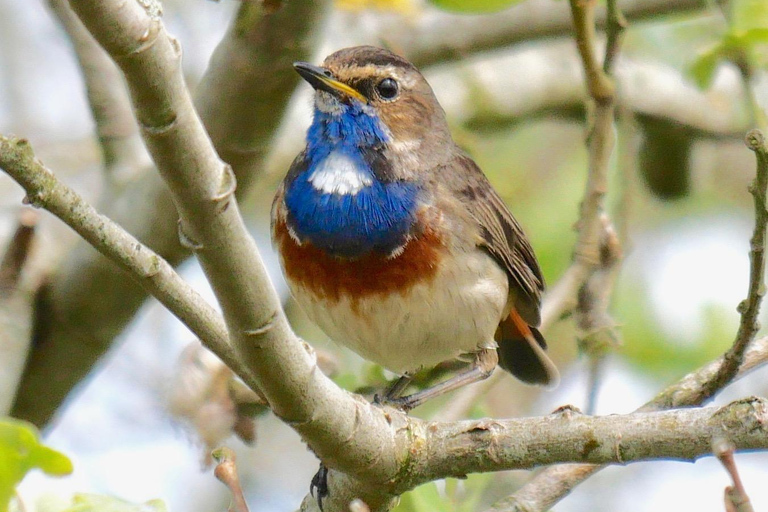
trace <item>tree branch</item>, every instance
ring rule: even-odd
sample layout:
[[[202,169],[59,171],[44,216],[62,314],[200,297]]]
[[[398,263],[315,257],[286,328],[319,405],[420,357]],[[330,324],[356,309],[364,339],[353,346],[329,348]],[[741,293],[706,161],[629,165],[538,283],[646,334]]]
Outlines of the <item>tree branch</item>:
[[[25,189],[27,201],[35,206],[44,208],[59,218],[102,254],[120,267],[157,299],[201,340],[203,344],[250,384],[255,384],[230,345],[226,327],[220,314],[215,310],[188,284],[173,270],[172,266],[107,217],[101,215],[78,194],[62,183],[36,159],[28,142],[22,139],[10,139],[0,135],[0,167]]]
[[[750,273],[747,297],[737,308],[741,314],[741,318],[735,341],[724,357],[723,363],[716,374],[700,389],[701,397],[696,400],[703,403],[728,384],[736,374],[743,361],[744,354],[748,346],[754,339],[759,329],[758,315],[765,290],[764,276],[765,272],[766,228],[768,224],[768,210],[766,210],[766,197],[768,186],[768,150],[763,133],[756,129],[747,134],[745,141],[750,150],[755,152],[757,163],[756,177],[748,189],[754,198],[755,224],[750,244]]]
[[[538,473],[513,495],[502,500],[489,509],[488,512],[542,512],[548,510],[567,495],[578,485],[605,466],[590,464],[568,464],[548,467]],[[658,394],[650,401],[641,407],[635,412],[648,412],[698,406],[699,389],[715,375],[724,361],[723,356],[684,377]],[[768,336],[757,340],[748,347],[743,363],[739,369],[736,378],[741,378],[753,370],[768,363]]]
[[[205,124],[215,125],[209,133],[214,145],[221,147],[238,179],[237,195],[244,195],[253,186],[264,159],[265,147],[279,123],[298,77],[291,69],[291,61],[309,59],[311,40],[327,1],[287,1],[275,12],[253,12],[259,7],[256,3],[245,2],[227,34],[220,44],[199,87],[196,101],[201,108],[201,118]],[[35,326],[35,341],[14,406],[13,415],[41,426],[48,422],[64,398],[87,373],[134,316],[147,297],[146,291],[138,286],[110,262],[84,244],[80,244],[65,260],[51,280],[38,304],[38,317],[47,320]],[[148,172],[141,179],[129,182],[118,197],[102,208],[103,212],[175,267],[190,255],[190,251],[180,245],[178,238],[177,211],[165,186],[155,172]],[[270,106],[266,110],[256,107],[262,99]],[[225,87],[220,84],[232,81],[238,85]],[[271,72],[264,71],[269,66],[274,66]],[[251,114],[258,109],[258,119]]]
[[[366,41],[401,51],[419,68],[435,64],[463,59],[472,54],[539,39],[570,35],[572,30],[571,15],[564,3],[541,0],[529,0],[497,13],[481,15],[455,14],[436,11],[424,13],[404,24],[402,16],[395,14],[388,16],[379,12],[364,14],[337,13],[332,20],[333,26],[339,28],[330,30],[334,48],[354,45]],[[631,22],[663,16],[703,10],[707,5],[699,0],[629,0],[620,2],[620,8]],[[604,26],[606,18],[602,11],[596,15],[597,26]],[[350,17],[354,17],[357,23],[350,23]],[[371,23],[376,27],[372,32]]]
[[[8,242],[6,250],[0,261],[0,359],[2,366],[0,373],[0,416],[8,415],[28,354],[31,342],[32,321],[34,314],[34,296],[39,284],[39,279],[27,279],[24,274],[28,274],[30,257],[35,237],[38,214],[30,209],[24,209],[19,216],[17,228]]]
[[[739,474],[734,455],[735,451],[735,447],[731,441],[725,438],[714,438],[712,443],[713,447],[713,453],[718,459],[729,474],[734,485],[726,487],[724,496],[726,512],[754,512],[742,481]]]
[[[110,184],[121,183],[135,176],[141,165],[145,165],[147,157],[137,130],[127,92],[119,71],[109,57],[88,32],[71,9],[66,0],[48,0],[49,5],[70,38],[83,75],[89,104],[96,126],[96,132],[101,146],[105,169]]]
[[[723,407],[692,408],[623,415],[589,416],[569,408],[562,409],[550,416],[512,419],[486,419],[448,423],[425,423],[418,425],[423,431],[412,428],[415,444],[423,444],[424,448],[414,453],[408,472],[415,477],[406,479],[399,485],[408,489],[422,483],[449,476],[462,477],[469,473],[527,468],[564,461],[583,462],[600,464],[613,463],[619,464],[659,458],[681,460],[692,460],[712,453],[712,439],[721,436],[726,437],[740,449],[758,449],[768,447],[768,399],[752,397],[739,400]]]
[[[234,177],[227,166],[219,160],[193,108],[180,71],[178,43],[169,38],[160,20],[147,16],[136,4],[113,1],[78,0],[73,7],[94,36],[116,60],[125,74],[145,141],[161,174],[168,184],[181,216],[181,230],[195,251],[221,305],[231,338],[275,413],[298,432],[329,466],[341,468],[359,478],[376,482],[393,478],[400,460],[406,455],[395,441],[400,436],[383,410],[353,397],[339,388],[319,371],[313,356],[291,331],[253,242],[242,221],[234,194]]]

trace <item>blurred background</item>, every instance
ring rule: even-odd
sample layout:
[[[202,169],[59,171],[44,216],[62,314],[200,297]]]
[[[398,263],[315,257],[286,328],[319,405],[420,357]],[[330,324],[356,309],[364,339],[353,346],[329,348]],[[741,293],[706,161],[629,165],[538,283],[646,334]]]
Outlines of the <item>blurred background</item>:
[[[736,306],[746,297],[753,205],[747,188],[755,173],[754,155],[742,143],[756,105],[768,107],[766,69],[754,69],[752,106],[736,66],[709,57],[733,24],[730,7],[705,2],[628,0],[622,3],[631,20],[616,68],[619,87],[617,146],[611,165],[609,211],[624,249],[611,306],[611,347],[599,375],[594,411],[600,414],[631,412],[662,389],[726,350],[734,340],[739,319]],[[528,0],[491,15],[460,14],[421,0],[338,0],[313,22],[318,33],[311,60],[318,62],[334,49],[357,44],[380,44],[415,57],[447,113],[456,140],[475,158],[523,225],[540,260],[548,284],[553,285],[571,262],[578,211],[586,176],[584,85],[568,24],[568,4],[560,0]],[[307,491],[318,462],[294,432],[267,413],[256,418],[254,443],[246,445],[217,423],[216,403],[204,417],[182,417],[189,388],[210,390],[210,370],[217,364],[189,347],[195,337],[154,300],[149,300],[44,431],[46,443],[73,459],[74,475],[59,480],[32,473],[19,489],[27,510],[64,510],[73,492],[101,493],[137,503],[161,498],[172,511],[225,510],[230,497],[205,464],[205,436],[234,448],[252,512],[294,510]],[[29,138],[39,158],[64,181],[97,205],[108,185],[80,70],[69,39],[45,1],[0,1],[0,132]],[[559,511],[723,510],[722,493],[729,480],[717,461],[709,457],[696,462],[649,462],[608,468],[586,482],[554,508]],[[298,85],[275,132],[257,181],[241,204],[298,333],[320,350],[337,383],[349,389],[382,386],[389,374],[328,341],[290,301],[269,241],[268,216],[273,192],[302,143],[311,115],[309,86]],[[556,391],[535,390],[503,375],[479,393],[450,396],[414,411],[420,417],[509,417],[545,414],[566,403],[587,409],[590,392],[589,361],[578,352],[583,335],[570,317],[556,322],[545,334],[564,380]],[[211,57],[242,4],[236,1],[166,0],[163,20],[184,48],[183,70],[193,91],[199,85]],[[515,471],[428,484],[404,496],[397,511],[475,511],[510,493],[528,478],[529,472]],[[41,211],[31,272],[46,280],[76,245],[77,236],[50,215]],[[768,509],[768,454],[739,454],[736,461],[756,510]],[[0,248],[14,231],[24,193],[10,178],[0,173]],[[768,369],[763,369],[729,387],[716,402],[768,393]],[[212,304],[216,302],[195,262],[186,261],[180,271]],[[500,35],[472,44],[483,33]]]

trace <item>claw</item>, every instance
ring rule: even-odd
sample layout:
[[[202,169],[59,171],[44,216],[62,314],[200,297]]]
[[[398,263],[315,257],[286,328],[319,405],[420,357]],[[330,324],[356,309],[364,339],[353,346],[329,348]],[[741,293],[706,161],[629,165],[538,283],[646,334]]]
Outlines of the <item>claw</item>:
[[[318,506],[321,512],[323,512],[322,500],[328,496],[329,492],[327,480],[328,474],[328,468],[321,462],[318,471],[313,477],[310,486],[310,492],[312,496],[316,498]],[[314,493],[316,489],[317,494]]]

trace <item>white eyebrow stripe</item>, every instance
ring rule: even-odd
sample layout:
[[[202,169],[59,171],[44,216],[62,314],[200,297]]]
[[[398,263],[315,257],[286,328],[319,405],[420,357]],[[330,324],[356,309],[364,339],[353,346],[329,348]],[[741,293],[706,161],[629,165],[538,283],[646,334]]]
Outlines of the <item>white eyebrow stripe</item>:
[[[338,151],[333,151],[321,162],[317,166],[308,179],[315,189],[324,193],[343,195],[354,195],[364,188],[373,184],[373,178],[359,167],[350,157]]]

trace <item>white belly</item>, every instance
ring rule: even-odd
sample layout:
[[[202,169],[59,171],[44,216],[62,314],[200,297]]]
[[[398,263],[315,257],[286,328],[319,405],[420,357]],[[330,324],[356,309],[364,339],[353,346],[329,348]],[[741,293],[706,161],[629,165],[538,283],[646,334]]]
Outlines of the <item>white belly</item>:
[[[399,374],[409,373],[484,348],[495,347],[494,334],[505,311],[508,299],[508,285],[506,273],[487,255],[480,251],[458,254],[456,258],[444,258],[434,278],[427,283],[416,284],[403,294],[373,295],[354,301],[343,295],[339,300],[321,299],[306,290],[302,285],[289,282],[296,300],[309,316],[330,338],[350,348],[363,357]]]

